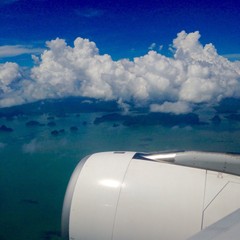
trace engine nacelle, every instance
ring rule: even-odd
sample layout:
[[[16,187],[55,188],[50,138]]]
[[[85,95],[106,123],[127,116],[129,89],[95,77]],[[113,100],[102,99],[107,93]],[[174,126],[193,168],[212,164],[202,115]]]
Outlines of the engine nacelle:
[[[240,160],[239,155],[197,152],[177,152],[150,154],[131,152],[105,152],[91,155],[80,161],[71,177],[66,193],[63,207],[62,220],[62,234],[66,239],[77,240],[143,240],[150,239],[177,240],[186,239],[196,233],[234,211],[240,207],[240,180],[239,173]]]

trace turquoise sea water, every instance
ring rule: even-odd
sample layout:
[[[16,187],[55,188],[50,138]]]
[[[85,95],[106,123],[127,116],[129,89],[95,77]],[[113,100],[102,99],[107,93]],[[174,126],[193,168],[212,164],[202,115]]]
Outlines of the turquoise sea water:
[[[141,125],[125,126],[117,121],[106,121],[100,124],[94,124],[95,118],[103,115],[105,113],[80,113],[79,115],[70,114],[66,117],[50,117],[46,114],[31,116],[19,116],[9,119],[0,117],[0,124],[12,128],[13,132],[0,132],[0,240],[22,240],[61,239],[60,234],[61,213],[63,200],[68,181],[78,161],[85,156],[95,152],[121,150],[138,151],[142,152],[168,150],[197,150],[231,152],[240,152],[240,125],[238,121],[232,121],[225,119],[219,124],[212,124],[191,126],[187,125],[183,127],[178,125],[165,127],[158,125]],[[25,126],[29,120],[35,120],[43,125],[35,126]],[[50,121],[54,121],[55,126],[47,126]],[[59,131],[57,135],[50,134],[54,130]],[[72,126],[77,127],[76,131],[71,130]]]

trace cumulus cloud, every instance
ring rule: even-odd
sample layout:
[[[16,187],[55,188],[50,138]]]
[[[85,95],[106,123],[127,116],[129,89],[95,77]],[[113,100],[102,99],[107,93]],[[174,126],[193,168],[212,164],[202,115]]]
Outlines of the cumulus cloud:
[[[177,114],[190,112],[198,104],[203,104],[212,105],[216,104],[221,100],[228,97],[240,97],[240,62],[231,62],[218,54],[213,44],[202,45],[199,40],[200,36],[199,32],[187,33],[182,30],[173,41],[174,56],[170,58],[151,50],[146,55],[136,58],[132,61],[125,59],[117,61],[113,61],[110,55],[100,55],[95,43],[86,39],[78,38],[74,41],[74,47],[68,46],[65,40],[57,38],[57,39],[47,42],[47,48],[37,60],[38,64],[32,68],[29,78],[24,78],[16,84],[10,84],[19,78],[19,68],[15,65],[11,67],[17,70],[11,77],[6,78],[0,77],[2,85],[0,86],[3,94],[0,100],[0,106],[4,106],[49,98],[58,98],[70,96],[83,96],[106,100],[116,100],[126,112],[130,103],[136,106],[149,106],[150,111],[171,112]],[[10,71],[10,66],[4,67]]]
[[[11,86],[14,82],[16,80],[21,77],[21,75],[19,71],[19,67],[16,63],[12,63],[8,62],[7,63],[0,65],[0,91],[3,93],[7,93],[11,91]]]
[[[23,72],[20,68],[18,64],[9,62],[6,63],[2,64],[0,64],[0,107],[6,107],[10,106],[17,105],[27,102],[29,100],[29,96],[25,96],[25,93],[23,93],[26,82],[27,83],[31,81],[26,81],[23,76]]]

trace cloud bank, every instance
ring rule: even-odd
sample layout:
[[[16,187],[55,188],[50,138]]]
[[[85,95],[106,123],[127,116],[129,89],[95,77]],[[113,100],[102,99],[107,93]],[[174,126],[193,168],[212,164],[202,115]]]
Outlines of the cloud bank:
[[[188,33],[181,31],[173,41],[174,57],[168,57],[151,50],[146,55],[136,58],[132,61],[125,59],[113,61],[110,55],[100,55],[95,43],[86,39],[78,38],[74,41],[74,47],[68,46],[65,40],[58,38],[46,43],[48,49],[44,51],[39,59],[33,58],[38,64],[31,69],[29,76],[24,77],[19,66],[14,63],[7,63],[0,65],[0,108],[44,99],[72,96],[82,96],[105,100],[115,100],[123,106],[130,103],[136,106],[148,106],[151,111],[170,112],[177,114],[191,112],[196,104],[206,104],[210,106],[216,104],[221,100],[228,97],[240,98],[240,62],[231,62],[218,54],[213,44],[202,45],[199,40],[200,36],[199,32]]]
[[[20,55],[25,54],[35,54],[43,52],[43,49],[39,48],[34,48],[28,47],[21,45],[6,45],[4,46],[0,46],[0,58],[11,57]]]

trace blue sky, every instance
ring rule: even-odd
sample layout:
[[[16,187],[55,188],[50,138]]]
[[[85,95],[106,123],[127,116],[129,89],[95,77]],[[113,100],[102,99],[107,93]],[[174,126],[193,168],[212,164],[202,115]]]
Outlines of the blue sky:
[[[1,0],[0,5],[0,20],[1,24],[0,49],[0,62],[14,61],[22,65],[31,65],[31,54],[40,52],[45,46],[45,42],[59,37],[65,39],[71,45],[73,41],[76,37],[80,37],[87,38],[96,43],[101,53],[107,53],[111,55],[114,60],[125,58],[131,58],[137,56],[141,56],[147,53],[151,44],[156,43],[156,50],[159,50],[159,46],[163,46],[161,52],[166,55],[169,55],[168,46],[180,31],[185,30],[186,32],[199,31],[201,35],[201,41],[203,44],[208,43],[213,43],[220,55],[232,56],[232,59],[239,57],[240,51],[240,2],[236,0],[223,1],[201,0],[196,1],[192,0],[181,1],[173,0],[159,0],[137,1],[125,0],[115,1],[103,0],[99,1],[87,0],[75,0],[71,1],[65,0]],[[14,54],[12,48],[14,46],[21,49],[20,53]]]
[[[1,24],[0,47],[0,107],[7,107],[47,99],[55,99],[73,96],[87,97],[104,100],[115,100],[124,111],[129,110],[129,104],[147,107],[154,112],[169,112],[177,114],[193,112],[198,107],[213,107],[226,98],[240,98],[240,60],[240,42],[240,0],[217,1],[209,0],[187,0],[183,1],[171,0],[155,0],[141,1],[121,0],[117,1],[109,0],[94,1],[87,0],[0,0],[0,20]]]

